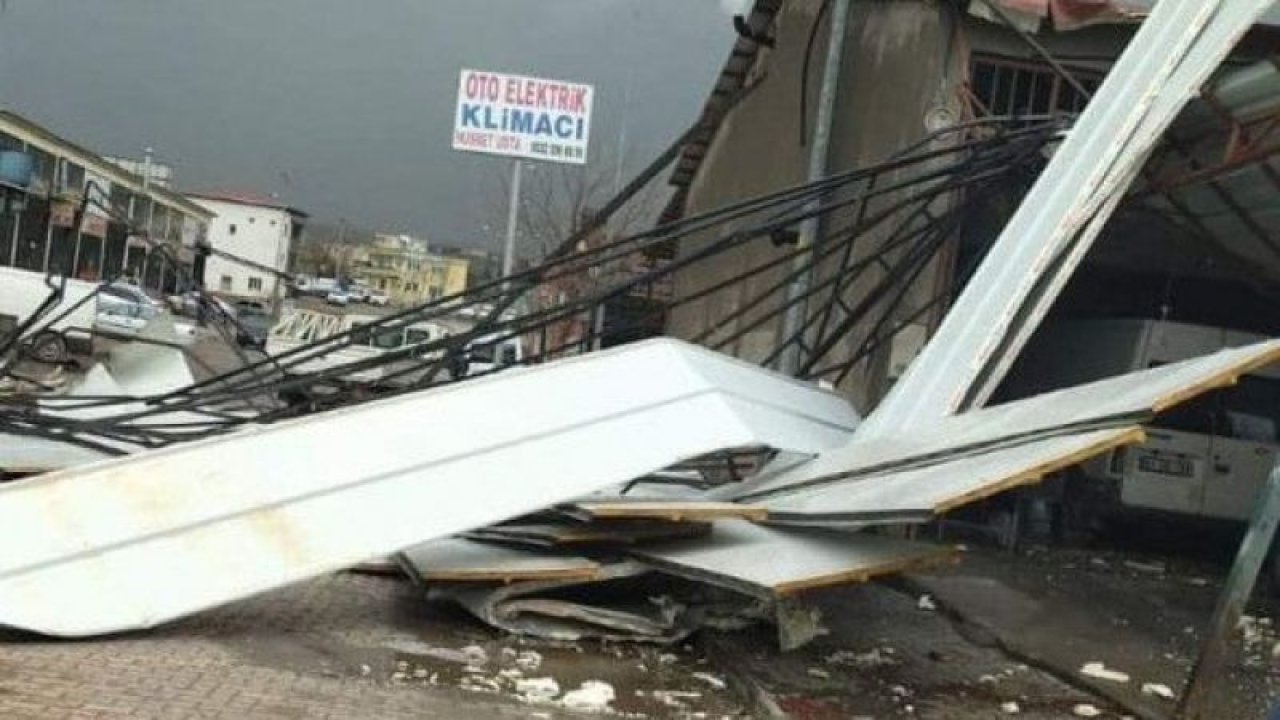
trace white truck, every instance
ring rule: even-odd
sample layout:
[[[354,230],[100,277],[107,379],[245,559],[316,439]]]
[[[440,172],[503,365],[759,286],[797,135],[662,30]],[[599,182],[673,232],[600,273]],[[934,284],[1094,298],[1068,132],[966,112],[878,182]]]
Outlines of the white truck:
[[[1280,368],[1269,366],[1242,377],[1236,385],[1204,395],[1157,416],[1147,427],[1147,440],[1139,445],[1119,449],[1087,462],[1072,471],[1077,487],[1067,487],[1066,502],[1076,499],[1091,505],[1086,512],[1107,514],[1127,510],[1155,511],[1222,520],[1247,521],[1280,449]],[[1111,319],[1064,322],[1047,326],[1031,341],[1004,388],[1010,397],[1024,397],[1048,390],[1183,360],[1264,339],[1258,335],[1221,328],[1147,319]]]
[[[71,348],[90,347],[92,342],[91,332],[97,317],[97,297],[80,303],[76,309],[47,328],[31,330],[25,333],[23,340],[30,343],[30,353],[35,359],[45,362],[60,362],[66,360]],[[39,309],[51,293],[44,273],[9,267],[0,267],[0,337],[7,337],[10,332]],[[58,305],[51,310],[46,319],[57,317],[92,293],[98,287],[95,283],[67,278],[63,287],[63,296]],[[59,277],[51,280],[56,284],[63,282]],[[44,324],[37,323],[37,329]]]

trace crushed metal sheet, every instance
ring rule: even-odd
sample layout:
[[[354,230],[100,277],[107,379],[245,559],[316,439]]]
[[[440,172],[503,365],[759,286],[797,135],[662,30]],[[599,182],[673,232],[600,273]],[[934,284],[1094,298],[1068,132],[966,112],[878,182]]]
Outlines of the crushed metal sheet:
[[[447,538],[426,543],[401,551],[398,558],[406,572],[427,582],[440,581],[463,582],[510,582],[530,580],[597,580],[602,572],[600,564],[588,558],[566,555],[530,552],[525,550],[459,538]]]
[[[762,445],[811,454],[846,442],[858,419],[842,397],[677,340],[651,340],[597,353],[503,373],[15,482],[0,488],[0,624],[57,636],[84,636],[143,628],[413,546],[552,506],[709,452]],[[423,423],[431,419],[431,442],[422,442]]]
[[[586,523],[569,523],[507,524],[477,529],[466,533],[466,537],[541,547],[571,546],[597,544],[622,544],[626,545],[699,536],[710,533],[711,523],[673,522],[638,520],[617,520]]]
[[[572,516],[586,520],[627,518],[666,520],[672,522],[697,522],[728,518],[740,518],[757,521],[767,519],[768,511],[765,507],[718,501],[630,499],[620,498],[612,501],[580,501],[566,507],[565,511]]]
[[[607,640],[667,643],[678,641],[696,629],[676,608],[643,601],[632,603],[627,608],[598,606],[555,597],[556,593],[578,588],[594,588],[608,582],[636,578],[650,571],[640,563],[620,562],[602,566],[594,580],[536,580],[494,586],[471,583],[433,583],[426,585],[429,599],[455,601],[485,623],[511,633],[567,641],[591,638]]]
[[[804,531],[758,525],[744,520],[729,519],[717,523],[708,537],[639,548],[630,551],[632,556],[658,570],[697,581],[705,582],[766,599],[771,599],[814,588],[869,580],[874,577],[945,561],[955,556],[953,548],[859,533],[836,533],[817,530]]]
[[[113,347],[105,362],[93,365],[77,383],[68,386],[63,394],[40,397],[35,404],[35,413],[53,417],[88,422],[143,412],[152,409],[142,401],[129,401],[129,398],[157,395],[192,384],[193,378],[183,352],[168,347],[132,342]],[[95,447],[53,437],[28,435],[18,431],[21,421],[11,418],[12,432],[0,432],[0,471],[15,473],[50,472],[106,460],[121,454],[134,454],[144,449],[144,445],[117,438],[94,437]],[[184,410],[139,417],[132,425],[142,432],[149,427],[163,427],[173,433],[188,425],[193,433],[204,433],[210,417]],[[120,398],[121,402],[105,405],[98,402],[103,398]],[[233,415],[244,411],[224,411]]]

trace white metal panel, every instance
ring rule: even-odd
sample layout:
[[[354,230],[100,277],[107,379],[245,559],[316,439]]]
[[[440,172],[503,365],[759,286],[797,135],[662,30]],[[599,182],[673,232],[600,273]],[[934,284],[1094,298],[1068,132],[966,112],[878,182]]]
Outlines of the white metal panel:
[[[737,500],[754,501],[802,487],[837,482],[860,474],[932,464],[946,458],[1004,444],[1009,440],[1063,428],[1097,429],[1096,424],[1130,425],[1134,415],[1162,410],[1212,388],[1232,384],[1238,376],[1280,359],[1280,339],[1224,351],[1200,358],[1128,374],[942,419],[926,430],[907,432],[885,438],[863,439],[857,436],[848,445],[823,453],[812,461],[775,473],[764,473],[733,491]]]
[[[597,579],[601,573],[600,563],[582,556],[561,553],[533,552],[515,547],[459,538],[443,538],[418,545],[404,550],[397,556],[401,565],[414,576],[428,582],[434,581],[508,582],[529,580]]]
[[[1034,185],[929,344],[858,433],[865,437],[884,436],[957,411],[971,395],[980,406],[1085,252],[1160,135],[1239,38],[1269,4],[1269,0],[1165,0],[1145,22],[1063,144]]]
[[[630,553],[638,560],[664,572],[718,585],[768,599],[817,587],[867,580],[874,577],[940,561],[954,554],[953,548],[866,534],[795,530],[762,526],[743,520],[725,520],[716,524],[710,536],[638,548]]]
[[[791,493],[764,502],[770,513],[770,523],[811,525],[821,523],[835,524],[927,521],[937,514],[1018,486],[1037,482],[1048,473],[1120,445],[1139,442],[1144,438],[1137,425],[1118,428],[1047,438],[972,455],[963,455],[924,467],[879,473]]]
[[[554,504],[649,473],[681,460],[728,448],[763,445],[812,454],[845,442],[857,420],[850,406],[836,395],[684,343],[658,340],[493,376],[30,479],[0,488],[0,623],[56,636],[80,636],[140,628]]]

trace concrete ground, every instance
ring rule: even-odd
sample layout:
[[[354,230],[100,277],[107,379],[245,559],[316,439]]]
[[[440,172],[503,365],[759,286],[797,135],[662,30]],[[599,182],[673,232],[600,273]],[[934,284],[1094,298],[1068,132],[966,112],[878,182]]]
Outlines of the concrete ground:
[[[1137,717],[1166,718],[1175,705],[1152,684],[1180,693],[1198,653],[1225,576],[1227,557],[1215,562],[1146,553],[1038,548],[1016,554],[987,551],[970,552],[963,563],[944,571],[908,579],[915,591],[931,593],[943,612],[950,614],[968,637],[1000,647],[1015,657],[1056,674],[1112,700]],[[1210,695],[1214,718],[1263,718],[1280,700],[1280,644],[1276,624],[1280,606],[1273,591],[1265,583],[1255,593],[1246,618],[1234,637],[1230,662],[1216,677],[1216,690]],[[1080,670],[1092,661],[1129,676],[1127,681],[1092,678]]]

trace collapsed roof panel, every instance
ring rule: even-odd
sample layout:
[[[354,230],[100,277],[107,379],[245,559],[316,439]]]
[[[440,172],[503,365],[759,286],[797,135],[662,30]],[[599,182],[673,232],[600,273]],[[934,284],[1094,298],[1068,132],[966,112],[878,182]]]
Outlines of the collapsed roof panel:
[[[733,493],[737,500],[755,502],[813,487],[850,482],[896,470],[935,464],[941,461],[989,451],[1013,443],[1048,436],[1077,435],[1093,430],[1132,426],[1148,417],[1209,390],[1231,384],[1241,375],[1280,360],[1280,339],[1222,351],[1196,359],[1123,375],[943,419],[924,430],[883,438],[856,439],[846,446],[822,453],[811,462],[790,466],[777,474],[765,471]],[[931,507],[931,500],[899,498],[899,502],[914,503],[913,507]],[[1047,461],[1038,455],[1028,457],[1028,468]],[[1079,453],[1073,445],[1062,445],[1065,454]]]
[[[710,536],[684,541],[677,541],[633,550],[632,555],[642,562],[664,572],[716,585],[766,599],[772,599],[806,590],[843,583],[863,581],[879,576],[944,561],[954,556],[953,548],[865,534],[794,530],[757,525],[745,520],[724,520],[716,524]]]
[[[1037,482],[1046,475],[1121,445],[1142,442],[1145,433],[1136,425],[1050,437],[969,455],[960,455],[923,467],[889,471],[856,480],[817,487],[785,495],[767,503],[771,523],[808,526],[849,526],[904,522],[927,522],[936,515],[1016,487]]]
[[[685,459],[735,447],[762,445],[811,454],[846,441],[857,418],[839,396],[678,341],[658,340],[402,396],[29,479],[0,488],[0,623],[50,635],[83,636],[140,628],[545,507],[633,479]]]
[[[601,565],[593,560],[576,555],[535,553],[511,547],[459,538],[444,538],[408,548],[399,554],[398,559],[411,576],[426,582],[440,581],[467,582],[504,582],[535,580],[592,580],[601,577]]]

